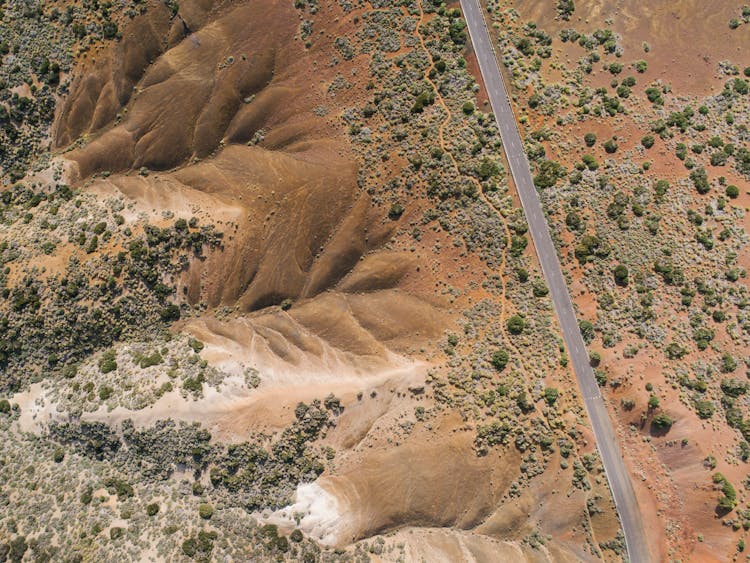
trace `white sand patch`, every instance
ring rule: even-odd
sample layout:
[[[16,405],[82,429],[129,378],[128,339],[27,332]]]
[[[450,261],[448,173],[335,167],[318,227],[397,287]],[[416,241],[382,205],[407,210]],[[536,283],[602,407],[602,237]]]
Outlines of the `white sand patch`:
[[[203,321],[196,321],[185,326],[185,332],[192,333],[206,345],[200,356],[218,369],[227,373],[241,375],[248,368],[259,371],[262,387],[296,385],[302,382],[310,384],[336,381],[343,377],[362,378],[385,372],[406,370],[414,366],[414,362],[383,347],[377,355],[360,356],[337,348],[324,339],[310,332],[296,321],[287,318],[289,324],[284,326],[293,337],[275,329],[254,323],[253,319],[240,318],[228,323],[206,325]]]
[[[294,503],[271,513],[257,516],[264,522],[276,525],[283,529],[299,528],[303,533],[325,545],[335,545],[346,522],[346,518],[341,512],[339,500],[316,482],[298,485]]]
[[[179,390],[166,393],[152,405],[140,410],[132,410],[119,406],[110,411],[104,406],[91,413],[84,413],[81,418],[90,421],[99,421],[111,424],[130,418],[137,427],[148,426],[159,420],[169,418],[179,421],[198,422],[210,430],[213,436],[223,441],[233,442],[244,441],[253,430],[264,429],[271,430],[284,428],[294,420],[294,408],[298,402],[309,402],[333,393],[346,402],[354,401],[357,392],[376,388],[392,380],[403,382],[423,382],[426,367],[420,364],[413,364],[407,367],[384,370],[365,377],[344,372],[335,377],[333,373],[321,382],[314,377],[312,383],[304,372],[299,373],[296,384],[290,382],[286,385],[268,384],[257,389],[248,389],[242,379],[233,376],[225,379],[219,390],[204,384],[204,396],[197,400],[183,397]]]
[[[10,398],[11,404],[18,404],[21,412],[18,421],[18,427],[23,432],[39,432],[43,425],[47,423],[59,414],[54,403],[47,396],[48,392],[43,387],[41,383],[34,383],[29,387],[28,391],[17,393]]]

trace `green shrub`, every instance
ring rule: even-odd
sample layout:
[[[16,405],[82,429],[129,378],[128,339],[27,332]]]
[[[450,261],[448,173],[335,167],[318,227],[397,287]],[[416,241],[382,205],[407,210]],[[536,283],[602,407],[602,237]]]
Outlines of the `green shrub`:
[[[146,508],[146,512],[148,516],[154,516],[158,513],[160,508],[158,504],[156,503],[150,503],[152,504],[148,504]]]
[[[655,142],[655,138],[651,135],[645,135],[641,140],[641,145],[647,149],[648,149],[652,148]]]
[[[697,192],[702,195],[708,193],[710,190],[710,186],[705,169],[703,167],[699,167],[694,170],[690,173],[690,178]]]
[[[737,367],[737,361],[728,352],[724,352],[722,356],[722,360],[720,366],[720,372],[727,374],[733,372]]]
[[[93,499],[93,489],[90,485],[84,489],[80,495],[80,500],[82,504],[87,505],[91,503]]]
[[[706,400],[700,400],[695,402],[695,407],[699,418],[704,419],[708,419],[712,417],[715,412],[715,408],[714,404],[710,401]]]
[[[545,297],[549,292],[548,288],[545,281],[541,278],[538,279],[533,282],[533,293],[534,297],[539,298]]]
[[[550,160],[544,160],[539,166],[537,175],[534,178],[534,182],[537,187],[542,189],[554,186],[560,178],[564,177],[566,173],[565,169],[558,163]]]
[[[607,140],[603,145],[603,146],[608,154],[612,154],[616,152],[618,148],[618,144],[614,138]]]
[[[667,357],[671,360],[675,360],[683,358],[687,354],[687,350],[674,341],[666,347],[665,352]]]
[[[615,283],[619,286],[626,287],[628,284],[629,273],[628,269],[625,265],[619,264],[621,265],[616,266],[613,272],[614,276]]]
[[[548,405],[553,405],[557,400],[559,396],[559,389],[547,387],[544,391],[544,398]]]
[[[661,90],[655,87],[650,87],[645,90],[648,100],[655,105],[663,105],[664,101]]]
[[[212,517],[214,512],[214,508],[210,504],[206,503],[201,503],[198,508],[199,516],[203,519],[207,520]]]
[[[657,181],[654,187],[654,192],[656,197],[660,199],[665,195],[669,187],[669,182],[662,179]]]
[[[99,389],[98,394],[100,400],[105,401],[109,399],[112,395],[114,391],[112,387],[106,385],[102,385]]]
[[[528,245],[528,240],[525,236],[521,236],[513,235],[511,239],[511,243],[510,254],[515,257],[519,257],[521,255]]]
[[[186,391],[194,393],[198,393],[202,392],[203,386],[203,382],[199,374],[197,378],[189,377],[185,379],[182,386]]]
[[[11,411],[11,406],[10,402],[6,399],[0,399],[0,414],[4,414],[6,415],[10,413]]]
[[[399,203],[393,203],[390,207],[388,214],[389,219],[396,220],[400,218],[403,214],[405,210],[403,206]]]
[[[514,335],[518,335],[522,333],[525,328],[526,324],[525,320],[521,316],[517,315],[511,316],[506,323],[507,329],[510,333]]]
[[[498,371],[502,371],[507,365],[509,361],[509,355],[507,351],[502,349],[498,349],[492,354],[491,363],[494,368]]]
[[[579,321],[579,329],[585,343],[590,344],[593,340],[595,336],[594,327],[590,321],[584,320]]]
[[[112,476],[104,481],[104,485],[111,494],[116,494],[119,500],[121,501],[134,496],[134,489],[128,482]]]
[[[154,351],[153,353],[139,357],[138,362],[139,366],[143,369],[157,365],[161,364],[164,361],[159,351]]]
[[[189,538],[184,540],[182,544],[182,548],[183,554],[187,556],[192,558],[197,554],[198,550],[197,541],[193,538]]]
[[[596,159],[591,155],[586,154],[582,156],[582,160],[585,165],[590,171],[594,171],[598,169],[599,165]]]
[[[597,137],[595,133],[589,132],[584,135],[584,141],[587,147],[592,147],[596,143]]]
[[[160,317],[163,322],[173,322],[179,320],[181,315],[179,307],[175,304],[169,304],[160,311]]]
[[[106,350],[102,355],[99,360],[98,365],[100,372],[103,374],[109,373],[117,369],[116,355],[114,350]]]
[[[730,198],[732,199],[736,199],[739,195],[739,188],[735,185],[728,185],[725,190],[726,195]]]
[[[653,423],[657,428],[669,430],[674,422],[666,413],[658,413],[653,419]]]

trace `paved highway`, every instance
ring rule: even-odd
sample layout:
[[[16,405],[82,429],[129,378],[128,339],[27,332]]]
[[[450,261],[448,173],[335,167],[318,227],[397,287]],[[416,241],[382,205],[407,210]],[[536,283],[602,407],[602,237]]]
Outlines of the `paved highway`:
[[[578,325],[573,306],[533,180],[520,136],[480,5],[478,0],[460,0],[471,38],[493,111],[498,124],[511,173],[524,210],[533,242],[546,280],[576,377],[593,429],[597,445],[620,518],[630,561],[636,563],[647,563],[650,559],[637,500],[616,439],[612,424],[600,393]]]

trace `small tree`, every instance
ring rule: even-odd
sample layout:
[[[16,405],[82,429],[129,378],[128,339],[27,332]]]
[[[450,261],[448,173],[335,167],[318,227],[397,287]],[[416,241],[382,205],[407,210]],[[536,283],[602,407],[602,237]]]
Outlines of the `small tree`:
[[[589,360],[590,366],[595,368],[599,366],[601,361],[601,356],[598,352],[594,351],[595,352],[591,352],[589,356]]]
[[[666,430],[670,429],[674,421],[665,413],[659,413],[653,418],[653,422],[654,426],[660,429],[666,429]]]
[[[593,324],[589,321],[585,320],[579,321],[579,329],[585,343],[588,344],[592,342],[595,336]]]
[[[388,214],[389,219],[393,220],[397,220],[401,217],[405,210],[403,206],[399,203],[393,203],[390,208]]]
[[[690,173],[690,178],[697,192],[702,195],[708,193],[710,190],[710,186],[705,169],[703,167],[699,167],[694,170]]]
[[[111,372],[117,369],[116,355],[114,350],[106,350],[102,355],[98,362],[98,366],[101,373],[104,374]]]
[[[619,264],[621,265],[616,266],[613,273],[615,282],[618,286],[625,287],[628,285],[628,281],[629,273],[628,269],[625,265]]]
[[[589,132],[584,135],[584,141],[587,147],[591,147],[596,143],[597,137],[595,133]]]
[[[213,506],[207,503],[203,503],[198,506],[198,511],[201,518],[207,520],[211,518],[214,512]]]
[[[509,361],[509,356],[508,352],[502,349],[497,349],[493,354],[491,359],[491,363],[494,368],[498,371],[502,371],[507,365]]]
[[[559,389],[549,387],[544,390],[544,398],[548,405],[553,405],[557,400],[559,396]]]
[[[506,324],[509,332],[514,335],[518,335],[522,333],[526,325],[525,321],[520,315],[514,315],[509,318]]]

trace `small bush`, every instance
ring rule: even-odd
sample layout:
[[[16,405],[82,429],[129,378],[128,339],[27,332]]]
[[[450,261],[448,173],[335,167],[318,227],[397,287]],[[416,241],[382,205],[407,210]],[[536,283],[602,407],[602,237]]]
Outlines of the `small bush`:
[[[657,428],[664,429],[670,429],[674,422],[666,413],[658,413],[653,419],[653,423]]]
[[[396,220],[400,218],[403,214],[405,210],[403,206],[399,203],[393,203],[390,208],[388,214],[389,219]]]
[[[629,272],[627,267],[621,264],[616,266],[613,272],[615,282],[618,286],[625,287],[628,285]]]
[[[202,519],[207,520],[212,517],[214,512],[214,508],[210,504],[206,503],[199,504],[198,511],[199,515]]]
[[[163,322],[173,322],[179,320],[181,315],[180,310],[178,306],[174,304],[169,304],[160,311],[160,317]]]
[[[100,372],[103,374],[109,373],[117,369],[116,355],[114,350],[108,350],[104,352],[99,360],[98,365]]]
[[[157,365],[161,364],[164,361],[161,355],[157,350],[151,354],[138,357],[138,362],[139,366],[143,369]]]
[[[553,405],[557,400],[559,396],[559,389],[549,387],[544,390],[544,398],[548,405]]]
[[[507,328],[510,333],[514,335],[518,335],[522,333],[525,328],[526,324],[525,320],[521,316],[517,315],[511,316],[506,323]]]
[[[497,349],[493,354],[491,359],[491,363],[494,368],[498,371],[502,371],[507,365],[509,361],[509,356],[508,352],[502,349]]]

